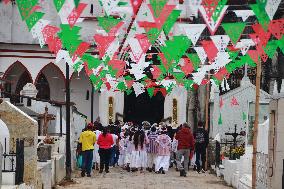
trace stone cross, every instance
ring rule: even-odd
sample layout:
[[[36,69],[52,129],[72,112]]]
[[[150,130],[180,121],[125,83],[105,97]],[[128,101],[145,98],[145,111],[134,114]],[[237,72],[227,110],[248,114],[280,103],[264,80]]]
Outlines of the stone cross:
[[[55,120],[55,116],[52,114],[48,114],[48,108],[46,105],[45,110],[45,112],[39,116],[42,120],[43,118],[43,136],[47,136],[48,126],[49,121],[54,120]]]

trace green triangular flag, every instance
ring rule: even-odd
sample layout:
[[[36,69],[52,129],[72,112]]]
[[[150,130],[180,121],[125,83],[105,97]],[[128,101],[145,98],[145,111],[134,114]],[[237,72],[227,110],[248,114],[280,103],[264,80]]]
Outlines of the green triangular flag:
[[[273,58],[276,51],[278,47],[277,41],[275,40],[270,41],[268,42],[266,48],[265,46],[264,50],[269,57],[269,58]]]
[[[25,20],[27,18],[34,7],[35,6],[37,5],[38,1],[39,0],[16,0],[16,3],[21,16],[22,20]]]
[[[251,4],[250,6],[253,11],[255,14],[259,22],[265,30],[266,31],[267,31],[270,20],[264,8],[262,8],[264,7],[258,4]]]
[[[74,0],[74,3],[76,7],[78,7],[80,0]]]
[[[247,116],[245,112],[242,112],[242,119],[245,121],[247,118]]]
[[[199,67],[201,60],[200,62],[199,56],[195,53],[191,54],[187,54],[188,57],[193,64],[194,70],[197,70]]]
[[[228,0],[219,0],[218,4],[213,14],[212,15],[213,20],[216,22],[220,16],[220,13],[221,15],[223,9],[226,5]]]
[[[168,0],[150,0],[150,4],[152,7],[154,12],[154,16],[157,18],[159,17],[162,11]]]
[[[57,34],[60,38],[62,42],[63,48],[66,48],[69,52],[71,55],[76,51],[78,47],[82,42],[82,40],[80,40],[80,34],[79,34],[81,27],[77,26],[73,26],[72,29],[69,24],[62,24],[60,25],[61,29],[61,32]]]
[[[44,15],[44,13],[40,12],[36,12],[32,13],[26,20],[26,23],[28,27],[29,31],[30,31],[33,27]]]
[[[244,22],[238,22],[236,23],[226,23],[222,24],[222,26],[224,29],[226,33],[230,38],[233,43],[236,44],[238,41],[246,26],[246,23]]]
[[[163,26],[164,31],[166,35],[168,35],[171,29],[175,23],[179,16],[181,12],[181,10],[173,10],[172,12],[167,19]]]
[[[281,39],[277,41],[277,43],[283,54],[284,52],[284,34]]]
[[[65,2],[65,0],[53,0],[55,7],[58,13],[60,11],[62,7]]]
[[[114,18],[110,16],[111,17],[98,17],[99,26],[100,26],[107,32],[108,32],[120,22],[122,21],[119,19]]]
[[[222,117],[221,112],[218,120],[218,125],[222,125],[223,121],[222,122]]]
[[[124,82],[119,82],[117,86],[117,87],[120,91],[124,91],[128,88],[126,87]]]
[[[150,97],[153,97],[154,93],[154,90],[156,89],[152,88],[147,88],[147,91]]]

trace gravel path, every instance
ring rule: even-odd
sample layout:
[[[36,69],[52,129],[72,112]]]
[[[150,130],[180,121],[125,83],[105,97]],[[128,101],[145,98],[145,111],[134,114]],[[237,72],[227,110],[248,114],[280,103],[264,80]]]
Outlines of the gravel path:
[[[189,172],[187,177],[179,177],[179,173],[172,169],[164,175],[160,174],[156,174],[147,172],[142,173],[138,172],[133,173],[129,173],[125,171],[120,168],[112,168],[108,174],[100,174],[95,170],[91,178],[85,177],[80,179],[80,172],[76,172],[74,175],[74,181],[77,183],[75,184],[63,187],[57,187],[59,188],[82,189],[231,189],[231,187],[225,186],[224,181],[212,174],[207,173],[199,174],[193,171]]]

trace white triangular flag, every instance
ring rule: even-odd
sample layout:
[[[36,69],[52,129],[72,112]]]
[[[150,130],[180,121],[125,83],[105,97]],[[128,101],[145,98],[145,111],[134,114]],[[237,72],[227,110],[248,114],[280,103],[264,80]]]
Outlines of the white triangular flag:
[[[228,7],[228,5],[225,5],[222,9],[219,15],[218,16],[217,20],[215,22],[214,20],[211,16],[210,19],[207,14],[204,6],[200,6],[199,9],[200,12],[209,30],[212,36],[213,35],[214,35],[224,16]]]
[[[196,51],[199,58],[202,64],[204,64],[207,58],[207,55],[203,47],[194,47],[195,52]]]
[[[50,21],[42,19],[41,19],[32,27],[31,31],[31,35],[32,33],[33,38],[38,38],[40,46],[41,46],[42,49],[43,45],[45,45],[45,41],[42,31],[50,22]]]
[[[265,8],[266,11],[268,16],[269,16],[270,20],[273,20],[273,18],[278,8],[280,3],[281,3],[281,0],[267,0],[267,2]]]
[[[235,48],[240,49],[241,49],[241,51],[242,55],[245,55],[251,46],[255,46],[255,44],[252,39],[241,39],[240,42],[237,43],[235,47]]]
[[[133,85],[134,91],[136,95],[136,97],[145,92],[145,90],[144,85],[138,82],[134,82]]]
[[[211,36],[211,38],[213,42],[217,48],[219,52],[225,52],[226,49],[229,43],[230,39],[228,35],[213,35],[215,36]]]
[[[191,39],[192,42],[194,46],[195,46],[200,36],[204,30],[206,26],[205,24],[179,24],[180,27],[184,32],[189,39]]]
[[[255,15],[253,11],[251,10],[234,10],[233,12],[235,13],[237,17],[241,17],[243,22],[245,22],[248,18],[249,17]]]
[[[189,14],[189,16],[198,17],[198,10],[202,2],[202,0],[191,0],[187,1],[186,0],[186,5],[187,3],[188,1]]]
[[[61,23],[64,24],[69,24],[68,21],[67,17],[68,19],[68,17],[71,13],[75,7],[75,4],[73,0],[66,0],[63,5],[58,14],[61,20]]]

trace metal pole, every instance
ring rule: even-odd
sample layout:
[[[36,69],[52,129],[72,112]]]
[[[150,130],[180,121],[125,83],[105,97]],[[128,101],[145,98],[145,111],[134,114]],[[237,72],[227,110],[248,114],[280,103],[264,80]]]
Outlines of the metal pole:
[[[63,126],[62,123],[63,125],[62,121],[62,117],[63,119],[62,114],[62,106],[60,106],[60,135],[61,137],[63,132],[62,127]]]
[[[260,92],[260,86],[261,68],[261,62],[260,60],[257,64],[257,68],[256,83],[256,92],[255,109],[255,118],[253,134],[253,151],[252,168],[252,189],[256,189],[256,163],[257,145],[258,128],[259,120],[259,110]]]
[[[90,85],[92,85],[91,88],[92,86],[91,93],[91,122],[93,123],[94,122],[93,118],[94,112],[94,88],[92,84]]]
[[[70,87],[69,70],[69,66],[67,62],[66,63],[66,180],[71,180],[71,154],[70,137]]]

